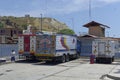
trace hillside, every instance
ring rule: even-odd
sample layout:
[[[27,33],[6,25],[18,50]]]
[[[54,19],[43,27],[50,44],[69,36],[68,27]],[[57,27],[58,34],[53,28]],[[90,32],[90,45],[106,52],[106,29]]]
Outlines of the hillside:
[[[33,26],[34,29],[41,30],[41,18],[35,17],[26,16],[24,17],[20,17],[6,16],[2,16],[4,17],[0,17],[0,28],[13,27],[22,29],[26,29],[26,28],[29,24]],[[42,30],[45,31],[52,31],[56,32],[62,29],[66,29],[69,27],[64,23],[60,22],[55,19],[51,18],[47,18],[46,17],[42,18]]]

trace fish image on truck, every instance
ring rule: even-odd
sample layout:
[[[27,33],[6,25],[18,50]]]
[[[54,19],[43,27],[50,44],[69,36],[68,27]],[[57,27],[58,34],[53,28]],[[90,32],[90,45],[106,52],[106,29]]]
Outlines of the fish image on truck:
[[[65,37],[61,37],[60,41],[63,47],[67,49],[65,50],[69,50],[69,48],[66,43],[66,38]]]

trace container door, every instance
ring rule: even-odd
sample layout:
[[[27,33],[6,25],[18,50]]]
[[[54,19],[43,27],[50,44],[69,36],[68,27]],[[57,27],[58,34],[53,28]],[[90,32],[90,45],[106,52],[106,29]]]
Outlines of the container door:
[[[105,54],[105,42],[99,42],[98,45],[98,53],[101,54]]]
[[[51,54],[52,53],[53,54],[54,53],[55,45],[55,36],[49,35],[40,35],[38,36],[37,37],[37,53],[42,54]]]
[[[19,36],[18,39],[18,44],[19,48],[18,46],[19,54],[20,54],[24,52],[24,37],[23,36]]]
[[[81,43],[78,39],[77,41],[77,52],[80,53],[81,53]]]
[[[30,36],[24,36],[24,51],[28,51],[26,52],[30,51]]]
[[[36,36],[30,36],[30,53],[35,53],[36,47]]]

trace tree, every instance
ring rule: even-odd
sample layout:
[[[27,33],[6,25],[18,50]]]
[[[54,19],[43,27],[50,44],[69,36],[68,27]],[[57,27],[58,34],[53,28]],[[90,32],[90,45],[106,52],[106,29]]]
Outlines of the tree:
[[[23,29],[27,30],[25,29],[27,29],[27,24],[25,23],[26,24],[22,24]]]
[[[0,28],[3,28],[4,27],[3,23],[0,22]]]
[[[58,34],[64,34],[71,35],[75,34],[73,30],[69,29],[63,29],[59,31]]]

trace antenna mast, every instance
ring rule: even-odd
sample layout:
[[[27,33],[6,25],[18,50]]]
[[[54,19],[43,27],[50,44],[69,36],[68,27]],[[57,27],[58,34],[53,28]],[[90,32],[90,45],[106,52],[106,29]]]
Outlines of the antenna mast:
[[[41,33],[42,31],[42,13],[40,14],[41,16]]]
[[[91,7],[91,0],[89,0],[89,20],[91,21],[92,20],[92,16]]]

